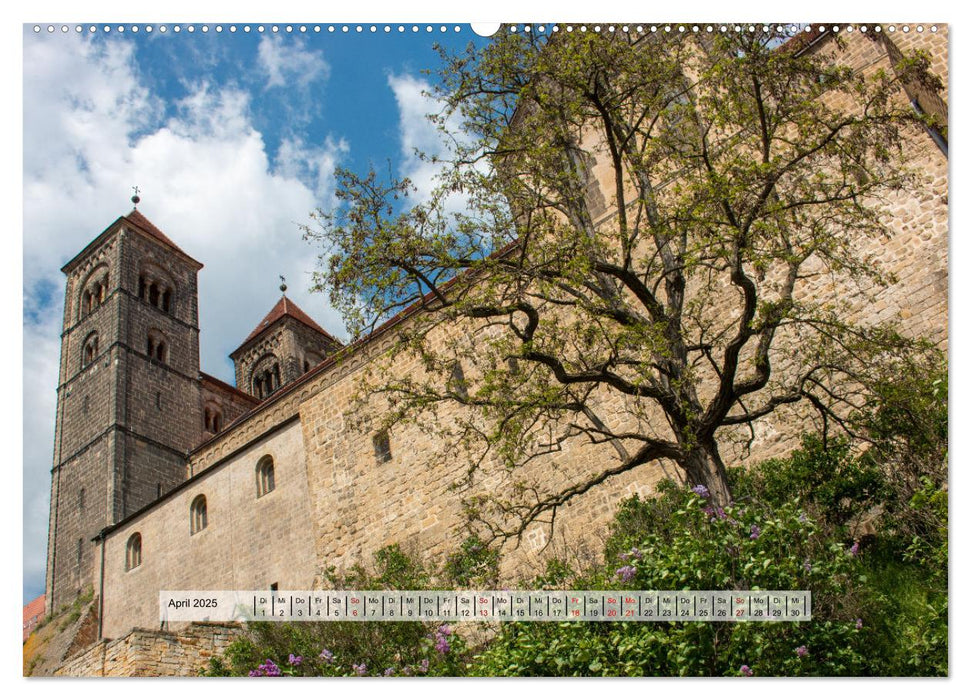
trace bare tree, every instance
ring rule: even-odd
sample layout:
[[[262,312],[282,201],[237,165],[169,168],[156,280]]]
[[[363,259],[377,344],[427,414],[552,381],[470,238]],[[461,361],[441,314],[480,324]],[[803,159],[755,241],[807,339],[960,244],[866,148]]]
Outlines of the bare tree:
[[[551,40],[507,32],[482,49],[441,57],[442,128],[460,123],[433,199],[409,205],[410,182],[340,171],[337,209],[318,213],[306,232],[325,247],[317,287],[327,290],[357,335],[409,306],[414,312],[391,356],[411,354],[421,359],[421,376],[382,376],[373,387],[389,397],[391,420],[425,420],[443,403],[464,403],[468,419],[452,423],[448,433],[468,449],[472,482],[486,457],[503,463],[515,488],[469,501],[470,512],[500,537],[520,536],[531,523],[555,517],[556,509],[617,475],[658,459],[670,460],[722,505],[731,499],[718,439],[728,429],[749,426],[785,405],[806,401],[829,423],[851,429],[847,418],[865,401],[869,368],[912,356],[918,345],[887,328],[853,323],[841,302],[850,294],[876,290],[890,281],[863,251],[889,234],[880,212],[883,200],[909,185],[901,150],[903,134],[921,119],[900,97],[903,80],[934,86],[921,56],[899,61],[894,72],[862,75],[839,63],[839,52],[802,53],[773,33],[730,32],[705,38],[562,32]],[[577,444],[604,444],[603,456],[580,477],[548,488],[514,478],[530,461]],[[440,345],[436,328],[476,327],[470,342]]]

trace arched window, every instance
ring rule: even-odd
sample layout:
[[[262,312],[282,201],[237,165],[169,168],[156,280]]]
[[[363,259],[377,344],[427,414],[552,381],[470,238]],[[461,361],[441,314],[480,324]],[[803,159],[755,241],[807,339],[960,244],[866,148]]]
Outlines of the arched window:
[[[375,454],[376,461],[380,464],[390,461],[392,456],[391,452],[390,437],[387,430],[381,430],[373,436],[372,440]]]
[[[138,298],[168,314],[172,314],[174,310],[175,288],[171,278],[168,273],[158,266],[147,264],[138,277]]]
[[[274,490],[275,484],[274,463],[271,456],[265,455],[257,464],[256,470],[257,490],[257,499]]]
[[[222,426],[222,414],[219,407],[209,402],[204,408],[204,429],[211,433],[216,433],[220,431]]]
[[[146,344],[146,352],[149,357],[162,363],[167,363],[168,356],[167,351],[168,347],[166,338],[161,332],[156,329],[152,329],[148,333]]]
[[[140,533],[135,532],[128,540],[126,547],[126,572],[138,567],[142,562],[142,539]]]
[[[190,526],[191,534],[195,534],[206,528],[208,523],[207,512],[207,505],[205,496],[200,494],[192,502],[190,508]]]
[[[281,387],[281,376],[279,367],[279,363],[275,355],[269,354],[261,358],[259,362],[254,366],[251,383],[253,395],[260,399],[264,399]]]
[[[85,280],[80,297],[79,318],[87,315],[104,303],[107,295],[109,278],[107,265],[101,264],[92,271]]]
[[[88,335],[83,344],[82,353],[81,366],[82,368],[86,367],[92,363],[98,354],[98,332],[93,332]]]

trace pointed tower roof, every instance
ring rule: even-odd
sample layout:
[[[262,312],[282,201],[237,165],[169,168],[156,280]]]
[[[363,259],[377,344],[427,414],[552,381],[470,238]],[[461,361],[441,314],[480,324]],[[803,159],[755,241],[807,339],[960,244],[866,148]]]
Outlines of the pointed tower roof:
[[[294,302],[283,295],[271,310],[246,338],[243,342],[229,357],[232,357],[276,322],[285,317],[289,317],[294,319],[337,344],[342,345],[339,341],[321,327],[305,312],[297,306]]]
[[[85,258],[89,252],[99,246],[106,238],[114,233],[122,226],[158,242],[162,244],[196,266],[198,270],[204,266],[187,254],[141,213],[137,209],[133,209],[129,214],[120,217],[113,222],[78,254],[62,267],[62,272],[66,273],[74,266],[76,262]]]

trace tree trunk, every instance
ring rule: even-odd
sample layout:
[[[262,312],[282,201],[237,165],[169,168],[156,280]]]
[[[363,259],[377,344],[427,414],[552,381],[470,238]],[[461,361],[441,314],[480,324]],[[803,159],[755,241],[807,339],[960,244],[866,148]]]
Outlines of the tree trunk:
[[[711,503],[716,506],[725,507],[731,503],[731,495],[726,470],[718,452],[716,444],[712,441],[707,443],[695,446],[679,463],[685,470],[689,487],[703,485],[708,489]]]

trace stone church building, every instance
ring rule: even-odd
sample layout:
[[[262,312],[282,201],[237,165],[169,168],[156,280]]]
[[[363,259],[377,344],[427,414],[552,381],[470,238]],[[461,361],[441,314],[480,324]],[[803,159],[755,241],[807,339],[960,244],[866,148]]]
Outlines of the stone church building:
[[[458,461],[444,469],[433,457],[437,447],[414,425],[382,432],[350,420],[357,387],[373,358],[389,349],[397,319],[347,348],[284,295],[230,356],[235,364],[235,387],[200,370],[198,276],[203,265],[136,209],[114,221],[63,267],[66,284],[52,479],[46,596],[48,610],[57,610],[90,586],[99,602],[100,638],[118,638],[136,627],[159,628],[159,590],[302,590],[325,587],[325,568],[362,562],[382,546],[401,541],[434,557],[450,551],[463,521],[461,506],[450,487],[466,468]],[[947,294],[947,156],[933,134],[918,134],[905,146],[927,180],[927,187],[892,204],[894,238],[876,253],[899,280],[861,313],[879,322],[897,318],[903,331],[946,342]],[[592,536],[607,523],[618,500],[634,493],[647,494],[664,474],[662,465],[650,465],[612,479],[561,510],[564,532]],[[847,43],[857,66],[891,65],[884,45],[860,38]],[[947,78],[945,34],[897,36],[906,50],[933,40],[934,71]],[[589,445],[562,457],[556,468],[568,470],[598,458]],[[547,539],[541,529],[527,535],[517,557],[537,557]],[[782,449],[769,432],[760,435],[752,454],[762,456]],[[610,167],[606,158],[593,160],[592,170]]]

